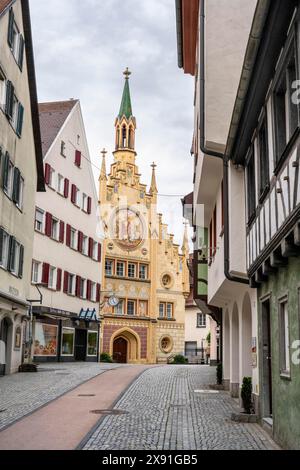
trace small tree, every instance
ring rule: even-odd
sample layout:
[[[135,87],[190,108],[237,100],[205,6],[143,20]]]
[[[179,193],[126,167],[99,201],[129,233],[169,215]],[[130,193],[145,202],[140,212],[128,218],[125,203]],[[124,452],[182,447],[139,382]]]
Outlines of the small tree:
[[[174,356],[173,360],[173,364],[187,364],[188,362],[187,358],[183,357],[185,356],[179,355],[175,355],[177,356]]]
[[[206,340],[208,344],[209,346],[211,342],[211,333],[209,332],[206,338]]]
[[[247,414],[251,414],[252,408],[252,381],[251,377],[244,377],[243,380],[242,388],[241,393],[241,397],[243,402],[243,406]]]
[[[217,383],[218,385],[222,385],[223,381],[223,376],[222,363],[219,363],[217,366],[217,372],[216,370],[217,378]]]

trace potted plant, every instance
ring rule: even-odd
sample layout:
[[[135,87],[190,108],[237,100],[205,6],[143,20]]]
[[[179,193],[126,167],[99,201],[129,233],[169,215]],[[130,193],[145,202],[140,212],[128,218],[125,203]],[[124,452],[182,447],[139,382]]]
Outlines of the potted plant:
[[[239,422],[250,423],[254,423],[258,421],[258,416],[254,412],[252,398],[252,381],[251,377],[244,377],[241,390],[241,397],[243,405],[244,411],[242,412],[233,412],[231,418],[234,421]]]

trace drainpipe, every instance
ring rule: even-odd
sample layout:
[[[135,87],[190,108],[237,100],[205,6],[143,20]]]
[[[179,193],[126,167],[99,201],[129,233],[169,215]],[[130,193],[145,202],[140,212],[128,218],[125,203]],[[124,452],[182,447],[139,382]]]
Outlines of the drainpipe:
[[[245,284],[249,284],[249,280],[230,274],[230,259],[229,236],[229,214],[228,177],[228,159],[225,154],[207,149],[205,146],[205,0],[200,0],[200,76],[200,104],[201,102],[200,111],[200,149],[203,154],[224,160],[223,161],[223,170],[224,204],[224,273],[226,278],[230,281]]]

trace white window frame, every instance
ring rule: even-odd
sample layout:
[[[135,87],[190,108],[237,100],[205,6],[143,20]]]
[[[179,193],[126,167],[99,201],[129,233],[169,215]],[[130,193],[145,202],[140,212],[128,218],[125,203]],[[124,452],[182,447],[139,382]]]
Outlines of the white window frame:
[[[95,282],[91,282],[91,300],[92,302],[96,302],[96,298],[97,292],[96,294],[97,286]]]
[[[76,284],[76,275],[72,273],[69,273],[68,280],[68,295],[73,296],[75,296]],[[70,289],[70,284],[72,278],[72,289]]]
[[[4,240],[3,238],[2,251],[2,263],[0,260],[0,267],[3,269],[7,270],[9,257],[9,252],[10,236],[3,228],[3,234],[5,238],[5,243],[4,245]]]
[[[51,238],[56,241],[60,240],[59,239],[60,220],[59,222],[59,220],[53,217],[52,218],[51,236]]]
[[[88,237],[84,235],[82,241],[82,254],[85,254],[83,255],[88,256]]]
[[[87,212],[88,206],[88,196],[84,193],[82,193],[82,199],[81,203],[82,203],[81,207],[84,212]]]
[[[291,373],[290,343],[289,326],[290,322],[289,321],[289,309],[288,298],[286,297],[279,301],[279,327],[280,349],[280,375],[290,377]]]
[[[106,259],[105,262],[105,275],[108,276],[113,276],[114,274],[114,260]],[[109,273],[108,274],[107,267],[107,263],[110,263],[111,268],[111,272]]]
[[[50,166],[49,173],[49,185],[48,185],[50,188],[55,190],[55,170],[51,167]]]
[[[124,277],[125,275],[125,262],[119,261],[117,261],[116,266],[116,276],[120,277]],[[123,268],[122,274],[119,274],[118,271],[118,264],[120,267],[120,264]]]
[[[72,228],[71,227],[70,236],[70,246],[73,250],[77,250],[78,246],[78,231],[76,229]]]
[[[57,176],[57,192],[61,195],[63,196],[64,194],[64,183],[65,179],[62,175],[58,173]]]
[[[75,205],[78,207],[80,207],[81,201],[81,194],[79,189],[77,187],[76,190]]]
[[[35,230],[40,233],[44,233],[45,225],[45,212],[41,209],[36,207],[35,212]],[[42,216],[42,221],[37,221],[36,215],[38,211]],[[41,229],[40,231],[37,227],[37,222],[40,223],[41,223]]]
[[[35,260],[33,260],[32,265],[32,275],[31,280],[32,284],[39,284],[41,280],[41,263]]]
[[[207,319],[205,314],[201,312],[197,312],[197,328],[206,328],[207,324]],[[198,320],[201,319],[200,321]],[[203,320],[204,318],[204,322]]]
[[[84,300],[88,299],[87,298],[87,280],[82,278],[80,280],[80,298]]]
[[[7,182],[7,189],[4,189],[5,194],[11,199],[12,198],[13,186],[14,170],[14,166],[10,159],[9,161],[9,164]]]
[[[127,267],[128,271],[128,277],[133,279],[136,278],[137,272],[137,267],[136,263],[130,262],[128,264],[128,269]],[[133,266],[134,266],[134,273],[132,276],[130,273],[130,267]]]
[[[48,289],[52,290],[56,290],[57,278],[57,268],[50,266],[49,271],[49,276]]]
[[[93,259],[97,261],[98,259],[98,243],[95,241],[93,241]]]
[[[127,315],[133,317],[131,316],[136,316],[136,301],[132,299],[128,299],[127,302],[127,312],[126,310]],[[133,314],[129,314],[128,311],[128,307],[129,303],[133,303],[134,307],[134,312]]]
[[[20,255],[20,251],[21,245],[17,240],[16,242],[15,249],[14,266],[14,267],[11,271],[11,272],[14,276],[18,277],[19,273]]]
[[[139,267],[139,279],[143,280],[147,280],[148,278],[148,265],[144,264],[140,264]],[[145,268],[144,271],[143,275],[141,275],[143,271],[142,268]]]
[[[21,175],[20,177],[20,181],[19,194],[19,199],[16,203],[16,205],[21,211],[23,210],[24,196],[24,179]]]

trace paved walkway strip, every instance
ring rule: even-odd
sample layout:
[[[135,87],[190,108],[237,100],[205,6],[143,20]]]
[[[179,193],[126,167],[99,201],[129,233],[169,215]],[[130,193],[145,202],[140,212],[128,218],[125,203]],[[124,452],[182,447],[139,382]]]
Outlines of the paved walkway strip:
[[[117,368],[120,366],[115,364],[83,363],[54,363],[50,364],[44,364],[39,367],[40,372],[27,374],[23,373],[2,377],[0,379],[0,430],[10,425],[17,420],[29,414],[88,380],[111,369]]]
[[[52,402],[0,432],[0,450],[74,450],[84,438],[97,423],[101,416],[90,412],[94,410],[110,409],[120,395],[132,382],[139,375],[148,367],[145,366],[133,366],[129,367],[122,367],[115,370],[109,370],[81,385]]]

